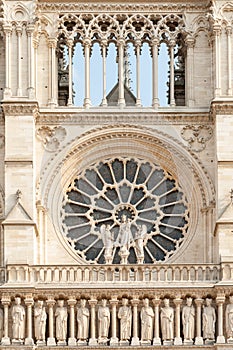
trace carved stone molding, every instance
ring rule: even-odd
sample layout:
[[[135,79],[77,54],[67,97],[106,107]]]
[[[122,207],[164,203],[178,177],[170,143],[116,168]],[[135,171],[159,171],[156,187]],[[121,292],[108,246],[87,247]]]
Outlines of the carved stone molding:
[[[211,127],[207,125],[198,125],[200,126],[193,125],[189,125],[191,126],[186,126],[182,129],[181,134],[182,138],[186,141],[187,141],[190,149],[195,152],[200,152],[205,149],[207,140],[210,140],[213,134],[213,131]]]
[[[15,102],[17,103],[11,102],[7,102],[2,105],[5,117],[6,116],[21,116],[32,115],[35,117],[37,117],[38,111],[38,105],[35,101],[35,103],[25,102],[21,103]]]
[[[58,124],[62,123],[80,125],[97,125],[109,123],[128,123],[150,125],[181,125],[190,123],[193,124],[212,124],[212,121],[210,117],[209,112],[197,112],[193,113],[181,112],[173,112],[167,113],[155,111],[149,112],[141,109],[132,111],[114,112],[115,111],[108,112],[104,112],[99,109],[92,112],[84,112],[64,113],[50,112],[44,111],[37,115],[37,119],[36,120],[37,124]]]
[[[215,118],[217,114],[222,115],[233,115],[233,105],[232,101],[220,101],[218,102],[213,102],[211,106],[211,112],[212,118]]]
[[[37,135],[38,137],[42,142],[45,149],[50,152],[55,152],[58,148],[60,145],[60,144],[64,139],[66,135],[66,129],[60,126],[55,127],[43,126],[37,130]]]
[[[80,13],[84,12],[91,13],[101,13],[112,12],[116,13],[121,12],[133,12],[142,13],[165,12],[182,12],[186,10],[193,11],[202,11],[208,9],[208,5],[205,3],[191,3],[187,4],[180,2],[175,3],[171,1],[162,4],[148,3],[151,2],[141,4],[139,3],[135,4],[132,2],[128,4],[122,1],[122,3],[100,3],[96,2],[91,4],[85,3],[72,3],[72,4],[48,2],[38,3],[38,9],[42,12],[52,11],[59,12],[76,12]]]

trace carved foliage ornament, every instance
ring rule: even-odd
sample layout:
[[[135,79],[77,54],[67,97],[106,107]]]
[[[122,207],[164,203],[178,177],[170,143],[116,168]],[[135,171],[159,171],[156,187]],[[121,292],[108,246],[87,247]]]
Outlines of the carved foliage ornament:
[[[66,135],[66,129],[60,126],[55,127],[41,126],[37,131],[37,135],[39,139],[43,142],[43,145],[46,150],[50,152],[55,152],[58,148],[60,145],[60,144],[64,139]]]
[[[190,149],[195,152],[200,152],[205,149],[206,146],[206,142],[210,140],[212,136],[213,132],[212,128],[210,126],[206,125],[198,125],[200,126],[192,125],[188,125],[183,128],[181,132],[181,135],[184,140],[188,142],[189,146]]]

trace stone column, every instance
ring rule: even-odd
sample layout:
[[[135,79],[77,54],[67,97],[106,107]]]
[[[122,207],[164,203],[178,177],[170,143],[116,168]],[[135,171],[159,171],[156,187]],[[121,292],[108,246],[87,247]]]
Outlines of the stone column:
[[[84,41],[84,45],[85,63],[85,91],[84,106],[87,110],[91,105],[90,96],[90,52],[91,42],[89,38],[86,38]]]
[[[49,39],[50,55],[51,62],[50,71],[50,97],[49,104],[51,108],[55,107],[57,104],[57,82],[56,65],[56,55],[57,39],[55,38],[51,38]]]
[[[91,308],[91,312],[90,335],[89,344],[90,346],[94,345],[93,346],[97,345],[96,332],[96,325],[95,327],[96,319],[96,312],[95,307],[97,303],[97,300],[95,299],[90,299],[89,302],[89,304]]]
[[[11,51],[12,31],[12,26],[9,24],[4,24],[3,29],[4,29],[5,37],[5,84],[4,95],[4,99],[10,98],[12,96],[11,83]]]
[[[107,40],[103,40],[101,41],[102,51],[102,60],[103,78],[103,95],[101,105],[104,106],[102,107],[107,106],[106,91],[106,60],[107,44]]]
[[[140,85],[140,66],[141,42],[140,40],[136,40],[136,44],[135,42],[136,48],[135,47],[136,51],[136,106],[140,107],[141,106],[141,102]]]
[[[70,337],[68,339],[68,346],[74,346],[76,345],[75,328],[75,316],[74,307],[77,301],[73,298],[69,298],[71,299],[68,299],[67,304],[69,305],[70,309],[70,317],[69,321],[70,327]]]
[[[116,320],[117,316],[116,309],[118,302],[117,298],[113,298],[110,300],[111,310],[111,334],[110,345],[118,345],[118,340],[116,332]]]
[[[119,91],[118,104],[120,108],[123,108],[125,106],[124,87],[124,40],[122,39],[121,38],[118,42],[118,77]]]
[[[200,298],[196,298],[198,299],[195,299],[196,309],[196,330],[195,345],[203,345],[203,337],[201,335],[201,308],[203,301],[204,300]]]
[[[22,46],[21,40],[22,38],[22,28],[19,24],[16,28],[17,38],[17,96],[22,96],[22,75],[21,58],[22,54],[21,53],[22,49],[21,45]]]
[[[67,42],[68,50],[69,68],[69,92],[68,101],[67,105],[70,106],[74,105],[73,104],[73,75],[72,58],[72,53],[73,43],[73,39],[68,39]]]
[[[54,334],[54,313],[53,308],[55,304],[55,300],[53,299],[47,299],[46,302],[48,306],[49,310],[49,336],[47,340],[47,345],[50,346],[55,346],[56,344]]]
[[[175,84],[174,77],[174,54],[175,40],[171,40],[169,43],[170,49],[170,105],[171,107],[175,107],[175,103],[174,88],[174,82]]]
[[[11,344],[8,332],[9,317],[8,316],[9,306],[11,302],[9,296],[4,296],[3,294],[1,302],[4,307],[4,335],[1,341],[1,344],[2,346],[9,345]]]
[[[131,343],[132,346],[135,346],[140,345],[138,334],[138,312],[137,308],[139,303],[139,300],[137,298],[133,298],[135,299],[131,300],[131,303],[133,307],[133,335]]]
[[[217,296],[216,301],[216,303],[218,307],[218,329],[217,344],[220,344],[225,343],[225,338],[223,334],[223,305],[225,301],[225,296],[223,295],[219,295],[221,296]]]
[[[161,301],[160,299],[156,297],[157,298],[153,299],[154,311],[155,316],[154,319],[154,332],[153,345],[161,345],[161,340],[159,336],[159,306]]]
[[[30,346],[34,345],[34,342],[32,336],[32,306],[34,305],[34,301],[32,297],[32,296],[25,298],[25,304],[27,307],[27,337],[25,339],[25,345]]]
[[[175,334],[174,345],[182,345],[182,340],[180,332],[180,308],[182,303],[182,299],[178,297],[174,299],[174,303],[176,307],[175,312]]]
[[[219,24],[214,24],[213,29],[215,36],[215,68],[216,66],[215,78],[216,82],[215,83],[215,97],[217,97],[221,95],[221,64],[220,45],[220,41],[221,25]]]
[[[232,51],[232,47],[231,43],[232,37],[232,26],[230,25],[228,25],[226,29],[227,36],[227,40],[228,46],[227,45],[228,57],[228,89],[227,93],[230,97],[232,94],[232,57],[231,59]]]
[[[34,60],[34,56],[33,37],[34,25],[32,24],[28,24],[27,27],[28,46],[28,95],[29,99],[34,99],[35,97],[35,75],[34,64],[35,64]]]
[[[158,90],[158,39],[154,39],[152,42],[152,106],[156,109],[157,109],[159,105]]]
[[[190,107],[194,106],[194,95],[193,97],[194,89],[193,85],[194,73],[194,47],[195,41],[193,37],[189,36],[187,36],[185,43],[186,43],[187,49],[187,68],[186,66],[187,77],[186,81],[187,81],[185,92],[186,105]]]

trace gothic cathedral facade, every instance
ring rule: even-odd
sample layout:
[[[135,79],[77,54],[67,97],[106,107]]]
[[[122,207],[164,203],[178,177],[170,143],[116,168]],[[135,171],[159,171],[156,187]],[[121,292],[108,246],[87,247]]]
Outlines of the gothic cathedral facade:
[[[164,1],[156,0],[83,1],[65,0],[1,0],[0,15],[0,220],[0,284],[0,346],[29,347],[115,348],[146,347],[150,348],[228,350],[233,349],[233,149],[231,135],[233,126],[233,2],[225,0]]]

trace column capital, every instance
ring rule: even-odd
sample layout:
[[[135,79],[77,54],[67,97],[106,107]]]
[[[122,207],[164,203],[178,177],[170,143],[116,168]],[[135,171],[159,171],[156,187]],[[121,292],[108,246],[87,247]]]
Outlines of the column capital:
[[[152,302],[154,306],[159,306],[161,302],[161,299],[157,297],[153,299]]]
[[[26,306],[33,306],[34,305],[34,301],[33,298],[26,298],[24,301]]]
[[[117,305],[119,301],[117,299],[113,298],[109,300],[110,305],[114,306],[115,305],[116,306]]]
[[[85,37],[83,41],[84,45],[85,46],[86,46],[90,47],[91,45],[91,39],[89,37]]]
[[[49,47],[55,49],[57,45],[57,38],[49,38],[48,41]]]
[[[175,48],[173,47],[177,44],[176,43],[175,39],[171,39],[168,44],[168,46],[171,48]]]
[[[229,35],[233,34],[232,33],[232,25],[228,24],[226,27],[226,33]]]
[[[218,23],[214,23],[213,26],[213,30],[214,34],[219,35],[221,32],[221,25]]]
[[[139,302],[140,302],[139,299],[138,299],[135,298],[131,300],[131,304],[134,306],[138,306]]]
[[[10,295],[2,293],[4,294],[2,294],[1,303],[4,305],[10,305],[11,301]]]
[[[226,300],[225,295],[217,295],[216,300],[216,304],[219,305],[224,304],[225,300]]]
[[[56,303],[57,302],[53,299],[49,299],[45,301],[47,302],[45,303],[49,306],[47,307],[53,307]]]
[[[35,25],[33,23],[29,23],[28,25],[27,23],[26,31],[28,34],[32,34],[35,28]]]
[[[91,299],[89,300],[88,301],[88,302],[91,307],[95,307],[96,303],[97,305],[97,300],[95,299]]]
[[[195,44],[195,38],[194,38],[191,36],[187,36],[185,40],[185,42],[187,46],[187,48],[193,48]]]
[[[182,304],[183,300],[179,297],[178,297],[173,300],[173,301],[175,305],[176,306],[180,306]]]
[[[3,23],[3,28],[4,32],[9,34],[10,33],[12,32],[12,25],[9,23],[5,23],[4,25]]]
[[[76,305],[77,301],[76,299],[71,298],[67,300],[67,304],[71,307]]]
[[[16,28],[16,32],[18,36],[21,36],[22,34],[22,26],[21,25],[17,25]]]
[[[120,38],[117,43],[118,48],[120,46],[124,46],[125,44],[125,42],[123,38]]]
[[[74,41],[72,37],[68,38],[67,37],[66,43],[68,47],[68,48],[72,48],[73,46]]]
[[[200,307],[203,303],[204,300],[201,298],[196,298],[194,301],[197,307],[198,305]]]
[[[151,46],[158,46],[159,44],[159,38],[153,38],[151,42]]]

